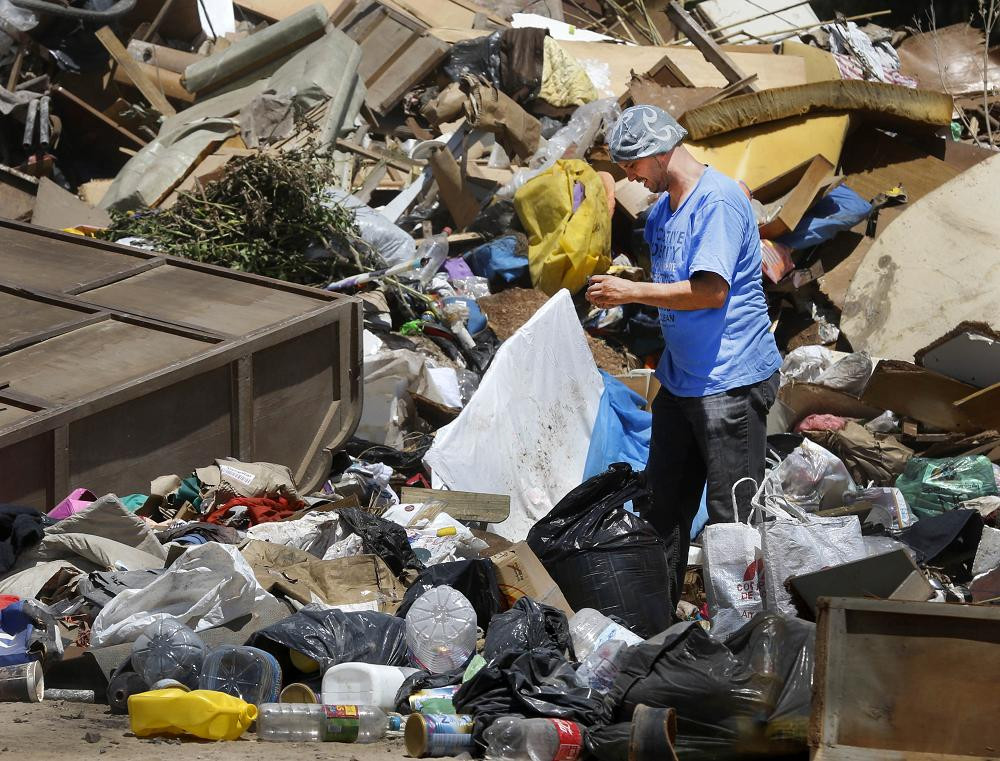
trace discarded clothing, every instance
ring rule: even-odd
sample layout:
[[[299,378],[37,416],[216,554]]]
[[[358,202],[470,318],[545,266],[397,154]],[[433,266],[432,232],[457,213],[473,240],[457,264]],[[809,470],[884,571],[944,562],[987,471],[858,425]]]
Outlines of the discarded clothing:
[[[280,496],[274,499],[263,497],[239,497],[231,499],[205,516],[204,522],[212,524],[223,524],[230,527],[243,528],[269,522],[282,520],[290,516],[304,505],[301,501],[292,502],[286,496]]]
[[[5,573],[13,567],[19,555],[26,549],[39,543],[44,535],[44,527],[52,522],[36,510],[30,508],[10,505],[0,505],[0,573]]]

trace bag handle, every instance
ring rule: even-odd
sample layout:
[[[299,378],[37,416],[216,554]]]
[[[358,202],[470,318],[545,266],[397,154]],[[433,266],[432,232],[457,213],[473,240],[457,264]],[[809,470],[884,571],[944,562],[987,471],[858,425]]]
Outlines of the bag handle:
[[[733,523],[739,523],[736,491],[739,486],[745,482],[751,482],[754,486],[754,492],[756,493],[759,488],[758,482],[754,478],[747,476],[736,481],[731,488],[731,497],[733,512]]]

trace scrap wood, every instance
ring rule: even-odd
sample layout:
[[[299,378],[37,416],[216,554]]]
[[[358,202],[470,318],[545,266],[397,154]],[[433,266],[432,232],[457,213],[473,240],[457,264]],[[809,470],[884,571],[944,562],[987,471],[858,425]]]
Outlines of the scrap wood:
[[[181,83],[181,75],[174,72],[144,63],[139,62],[129,57],[134,69],[140,70],[148,81],[160,92],[168,98],[185,103],[193,103],[195,99],[194,95],[186,90]],[[135,81],[120,67],[116,66],[110,77],[117,83],[137,87]],[[167,115],[176,115],[176,110],[171,114]]]
[[[953,110],[953,99],[945,94],[913,89],[902,86],[856,80],[842,80],[806,84],[793,87],[771,89],[748,95],[738,95],[723,101],[688,111],[680,121],[687,130],[692,140],[698,140],[756,125],[809,114],[845,111],[858,112],[894,123],[922,127],[938,127],[950,124]]]
[[[378,161],[384,162],[388,165],[407,173],[416,168],[422,167],[424,162],[398,156],[394,156],[388,153],[370,148],[366,148],[362,146],[342,138],[338,138],[335,143],[338,148],[356,153],[361,156]]]
[[[110,27],[104,25],[94,34],[127,77],[139,90],[152,106],[165,116],[171,116],[177,113],[167,100],[165,95],[127,51]]]
[[[730,84],[736,84],[747,78],[747,74],[743,72],[735,62],[684,8],[681,4],[674,0],[670,0],[666,7],[666,12],[671,21],[682,31],[701,52],[723,75]],[[759,88],[754,84],[746,84],[741,89],[747,92],[754,92]]]
[[[60,85],[55,85],[51,91],[60,96],[73,103],[98,120],[116,131],[122,136],[141,147],[145,146],[148,142],[123,127],[103,113],[94,108],[88,103]]]

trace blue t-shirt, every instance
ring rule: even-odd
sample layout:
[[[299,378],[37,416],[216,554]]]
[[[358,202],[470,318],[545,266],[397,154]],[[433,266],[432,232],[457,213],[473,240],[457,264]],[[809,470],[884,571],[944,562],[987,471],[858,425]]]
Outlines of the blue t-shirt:
[[[780,367],[781,358],[769,329],[770,325],[761,278],[760,240],[751,205],[739,184],[709,166],[676,212],[671,210],[669,194],[664,192],[651,210],[645,226],[645,238],[650,247],[654,283],[672,283],[687,280],[696,272],[715,272],[729,283],[728,297],[722,308],[694,310],[660,309],[660,322],[666,345],[656,372],[657,379],[675,396],[701,397],[766,380]]]

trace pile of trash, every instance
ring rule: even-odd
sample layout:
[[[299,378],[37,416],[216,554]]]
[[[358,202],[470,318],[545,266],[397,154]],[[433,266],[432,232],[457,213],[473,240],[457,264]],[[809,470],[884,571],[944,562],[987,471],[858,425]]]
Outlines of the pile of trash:
[[[0,138],[0,215],[51,229],[37,238],[116,255],[138,249],[146,259],[119,272],[76,274],[70,287],[17,283],[1,289],[130,325],[157,321],[150,302],[173,303],[170,288],[120,306],[93,294],[168,262],[209,263],[258,277],[258,306],[282,327],[284,296],[323,292],[309,312],[335,302],[359,309],[335,334],[358,350],[330,359],[315,348],[227,358],[244,369],[224,379],[222,394],[279,407],[294,397],[263,371],[269,363],[302,365],[301,395],[336,377],[363,387],[363,407],[352,412],[340,387],[325,420],[302,420],[299,441],[280,431],[273,451],[323,451],[325,431],[342,417],[349,441],[306,466],[235,459],[241,436],[259,448],[265,423],[240,420],[187,442],[185,472],[138,473],[149,461],[86,469],[96,482],[75,484],[55,475],[47,491],[1,480],[0,557],[0,700],[103,702],[140,737],[404,743],[410,756],[482,755],[500,761],[770,758],[836,745],[984,757],[996,750],[996,730],[963,731],[975,746],[921,740],[918,712],[905,742],[827,719],[847,657],[879,660],[879,692],[857,712],[881,717],[892,700],[935,693],[897,682],[891,643],[846,645],[850,634],[889,638],[897,626],[843,623],[858,604],[869,617],[933,617],[932,632],[978,646],[973,632],[947,618],[995,623],[1000,580],[1000,336],[989,322],[1000,307],[1000,223],[992,191],[1000,178],[991,5],[970,23],[911,30],[889,13],[825,16],[822,3],[720,2],[652,4],[357,0],[316,4],[254,0],[150,4],[0,0],[0,109],[8,118]],[[667,545],[643,516],[656,362],[664,347],[657,310],[637,305],[595,308],[583,296],[592,275],[649,280],[650,257],[641,232],[654,197],[609,159],[605,135],[628,104],[659,105],[686,127],[693,156],[741,182],[756,211],[772,330],[784,357],[779,394],[768,418],[767,467],[747,522],[694,524],[682,599],[670,599]],[[9,384],[1,367],[0,464],[23,467],[24,415],[50,412],[46,400]],[[251,343],[269,323],[215,326],[181,314],[154,326],[221,357],[235,334]],[[38,337],[7,336],[0,358],[59,334],[62,317]],[[241,306],[237,297],[177,279],[202,301]],[[143,430],[122,434],[123,449],[146,452]],[[45,441],[69,452],[69,425]],[[988,667],[971,656],[952,668]]]

